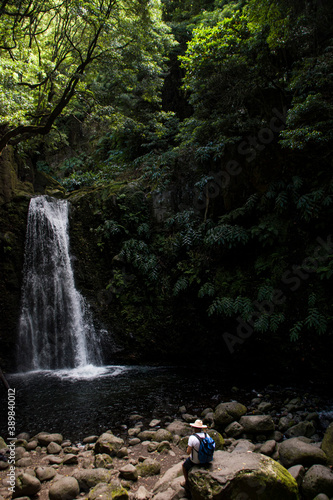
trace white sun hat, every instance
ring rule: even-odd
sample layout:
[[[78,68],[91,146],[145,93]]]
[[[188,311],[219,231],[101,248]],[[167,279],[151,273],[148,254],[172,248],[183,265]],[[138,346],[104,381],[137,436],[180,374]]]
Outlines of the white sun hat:
[[[207,425],[204,425],[202,421],[202,420],[197,419],[194,423],[190,423],[190,427],[191,426],[195,428],[207,428]]]

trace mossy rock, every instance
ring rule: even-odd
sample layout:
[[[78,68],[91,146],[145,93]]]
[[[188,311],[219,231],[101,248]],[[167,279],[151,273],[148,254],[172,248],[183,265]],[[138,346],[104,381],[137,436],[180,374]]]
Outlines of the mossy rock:
[[[189,484],[193,500],[236,500],[245,497],[249,500],[256,500],[259,498],[262,500],[299,500],[298,486],[295,480],[285,468],[275,461],[268,457],[254,453],[229,453],[221,451],[217,451],[214,456],[214,460],[209,467],[194,467],[189,474]]]
[[[94,448],[95,454],[107,454],[111,456],[115,456],[122,447],[123,447],[124,443],[123,439],[117,437],[111,433],[103,433],[98,439],[96,443]]]
[[[103,468],[110,469],[114,466],[112,464],[113,460],[109,454],[103,453],[104,454],[99,454],[95,455],[94,462],[94,466],[97,468]]]
[[[224,439],[222,435],[217,431],[213,429],[209,429],[207,432],[212,439],[214,439],[216,445],[215,450],[215,451],[224,449]]]
[[[327,460],[329,465],[333,465],[333,421],[328,427],[326,431],[321,445],[321,449],[323,450],[327,457]]]
[[[233,421],[238,421],[247,411],[246,407],[240,403],[236,402],[229,402],[225,403],[221,403],[215,408],[214,417],[214,421],[217,429],[222,430]]]
[[[138,465],[137,468],[139,476],[144,477],[152,476],[157,475],[160,473],[161,466],[159,462],[155,460],[148,458]]]
[[[119,481],[111,481],[109,484],[101,483],[96,486],[90,490],[88,497],[89,500],[127,500],[129,497],[127,490],[123,488]]]
[[[7,445],[3,438],[0,436],[0,450],[3,449],[7,448]]]

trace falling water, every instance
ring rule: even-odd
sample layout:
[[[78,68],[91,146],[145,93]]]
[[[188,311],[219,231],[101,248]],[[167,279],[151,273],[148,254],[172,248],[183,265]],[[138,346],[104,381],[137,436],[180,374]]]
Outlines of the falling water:
[[[58,200],[45,196],[31,198],[28,217],[25,252],[24,274],[21,311],[18,336],[18,368],[23,371],[45,369],[52,369],[83,367],[89,364],[101,364],[100,347],[89,310],[81,294],[76,290],[69,250],[68,221],[68,201]]]

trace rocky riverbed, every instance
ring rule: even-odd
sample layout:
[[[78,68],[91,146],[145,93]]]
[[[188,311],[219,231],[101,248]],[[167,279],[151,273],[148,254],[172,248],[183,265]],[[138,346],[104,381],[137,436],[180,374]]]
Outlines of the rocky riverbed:
[[[320,401],[305,394],[298,396],[287,391],[278,401],[272,392],[256,394],[246,406],[238,400],[236,387],[234,400],[221,402],[212,408],[202,408],[195,413],[184,406],[180,408],[176,418],[164,415],[147,422],[139,415],[130,415],[121,430],[107,429],[100,435],[87,436],[79,442],[70,442],[63,434],[42,432],[32,436],[25,432],[17,436],[14,448],[0,438],[0,449],[4,456],[0,462],[0,500],[11,498],[49,500],[68,500],[83,498],[90,500],[128,499],[139,500],[174,500],[191,497],[195,500],[257,500],[333,500],[333,413],[321,413]],[[190,494],[183,489],[182,463],[186,457],[185,451],[188,437],[192,432],[190,425],[196,418],[201,418],[207,424],[209,434],[216,440],[216,450],[213,461],[208,467],[192,468],[189,477]]]

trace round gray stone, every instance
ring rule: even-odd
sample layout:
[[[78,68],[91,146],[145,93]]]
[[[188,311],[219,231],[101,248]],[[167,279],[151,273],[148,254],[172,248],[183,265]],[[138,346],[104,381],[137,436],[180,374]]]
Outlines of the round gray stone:
[[[49,496],[50,500],[72,500],[78,496],[80,492],[79,484],[77,480],[73,477],[65,477],[52,484],[52,485],[49,491]]]

